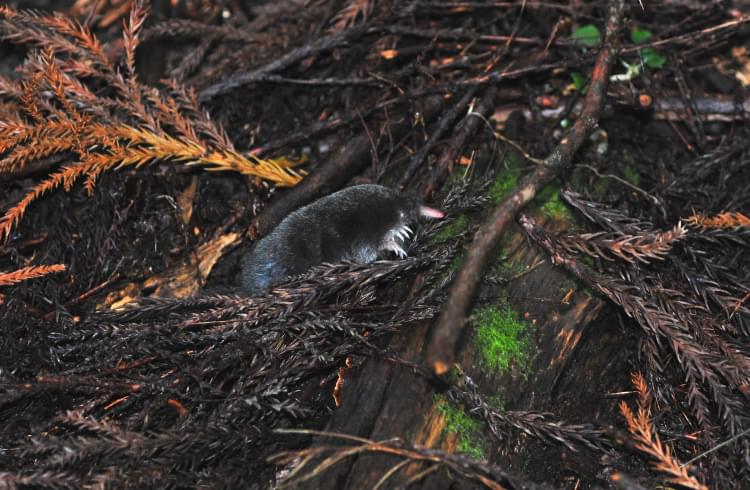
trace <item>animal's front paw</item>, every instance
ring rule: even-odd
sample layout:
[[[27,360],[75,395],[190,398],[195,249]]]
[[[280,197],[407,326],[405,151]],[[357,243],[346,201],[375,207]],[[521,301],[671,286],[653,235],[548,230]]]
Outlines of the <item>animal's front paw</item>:
[[[407,254],[401,245],[394,239],[390,239],[383,244],[383,250],[390,251],[394,253],[400,258],[406,258]]]

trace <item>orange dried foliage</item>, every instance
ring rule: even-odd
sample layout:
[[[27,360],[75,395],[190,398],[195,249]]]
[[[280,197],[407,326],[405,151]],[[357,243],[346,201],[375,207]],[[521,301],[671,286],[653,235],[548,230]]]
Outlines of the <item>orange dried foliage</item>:
[[[661,442],[651,423],[649,409],[651,400],[645,380],[640,373],[632,373],[632,382],[639,395],[637,412],[634,414],[626,402],[622,401],[619,406],[621,413],[625,419],[630,433],[635,441],[635,447],[655,460],[654,467],[657,471],[670,475],[669,482],[688,488],[698,490],[708,490],[708,487],[699,482],[696,478],[690,475],[686,467],[673,457],[669,447]]]
[[[398,50],[392,49],[386,49],[388,50],[383,50],[379,53],[382,58],[387,60],[391,60],[396,58],[399,54]]]
[[[619,259],[632,263],[640,262],[646,264],[653,260],[662,260],[666,258],[675,243],[683,239],[688,233],[687,228],[680,222],[670,230],[655,232],[639,235],[624,235],[617,233],[600,232],[567,237],[560,237],[560,243],[567,250],[571,252],[579,251],[591,256],[609,260]]]
[[[750,227],[750,218],[739,212],[727,212],[725,213],[721,213],[711,217],[706,216],[702,214],[695,214],[689,217],[685,220],[688,226],[705,229],[710,228],[721,228]]]
[[[98,29],[106,29],[126,18],[136,0],[76,0],[66,11],[70,17],[90,20]],[[201,13],[207,12],[216,14],[223,6],[223,2],[211,0],[169,0],[169,5],[173,9],[179,5],[183,6],[185,11],[196,17]]]
[[[135,2],[130,12],[129,21],[124,22],[123,31],[126,65],[128,69],[128,73],[131,80],[135,80],[135,52],[139,42],[138,35],[148,14],[148,6],[141,2]]]
[[[0,286],[6,286],[16,284],[23,281],[40,277],[53,273],[64,271],[66,267],[62,264],[56,264],[52,265],[32,266],[22,268],[12,272],[0,273]]]
[[[188,417],[189,413],[188,409],[179,401],[175,399],[168,399],[166,403],[175,409],[178,413],[180,417]]]
[[[374,1],[370,0],[349,0],[345,6],[334,16],[331,22],[331,26],[328,33],[334,33],[343,31],[355,25],[357,18],[361,18],[364,23],[374,7]]]
[[[69,10],[70,16],[78,18],[91,17],[95,16],[99,19],[96,22],[97,27],[105,29],[112,25],[120,19],[126,16],[131,9],[133,0],[77,0]]]
[[[67,191],[82,178],[89,193],[93,191],[98,176],[107,170],[129,166],[137,167],[155,162],[170,162],[189,165],[201,165],[215,171],[233,171],[267,180],[281,186],[296,185],[303,177],[286,158],[275,160],[243,155],[236,150],[224,131],[201,109],[195,93],[173,81],[166,81],[162,90],[140,84],[135,72],[135,52],[147,13],[145,0],[135,0],[124,30],[124,74],[109,62],[99,41],[86,27],[60,14],[47,15],[0,6],[0,36],[7,40],[44,48],[41,52],[33,51],[21,71],[21,82],[0,78],[0,95],[15,112],[0,120],[0,174],[14,174],[33,161],[61,154],[72,154],[71,163],[59,168],[36,186],[0,219],[0,240],[7,239],[31,203],[47,192],[62,186]],[[96,92],[88,87],[96,85]]]
[[[610,241],[607,245],[613,254],[629,262],[633,263],[638,260],[644,263],[648,263],[648,259],[653,259],[660,260],[664,259],[671,249],[674,243],[682,239],[687,234],[687,230],[680,222],[670,230],[656,233],[649,236],[632,236]]]

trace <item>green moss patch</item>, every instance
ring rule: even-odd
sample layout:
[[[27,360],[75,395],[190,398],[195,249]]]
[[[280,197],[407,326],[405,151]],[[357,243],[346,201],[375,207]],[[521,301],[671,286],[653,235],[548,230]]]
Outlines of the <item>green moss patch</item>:
[[[459,234],[466,230],[469,225],[469,219],[464,215],[457,215],[450,223],[443,227],[434,235],[430,239],[430,244],[437,244],[442,243]]]
[[[514,276],[522,273],[525,269],[525,265],[518,261],[510,259],[511,254],[510,249],[512,242],[512,238],[511,234],[506,234],[501,241],[496,250],[490,271],[492,274],[501,275]]]
[[[452,258],[449,264],[448,269],[449,272],[456,272],[459,268],[463,262],[465,255],[464,251],[463,253],[458,254]]]
[[[490,271],[491,273],[501,277],[501,279],[506,280],[516,277],[523,273],[526,269],[525,265],[519,262],[511,260],[506,257],[501,256],[492,266]]]
[[[446,422],[445,431],[456,434],[458,438],[457,448],[459,452],[466,454],[476,459],[486,460],[487,456],[488,441],[482,432],[483,424],[467,415],[461,408],[451,403],[443,395],[435,395],[435,404],[437,412],[444,417]]]
[[[516,187],[518,183],[518,176],[516,172],[511,170],[507,170],[496,176],[495,179],[488,189],[487,193],[487,197],[495,203],[499,203],[504,198],[505,198],[509,191]]]
[[[530,358],[529,353],[529,342],[525,335],[527,324],[519,319],[518,313],[509,305],[505,304],[498,307],[494,306],[482,309],[475,313],[474,322],[474,342],[478,349],[480,360],[484,367],[496,371],[507,371],[513,362],[521,367],[522,372],[528,370]]]
[[[570,210],[561,200],[559,192],[559,187],[555,184],[549,184],[542,189],[537,196],[537,201],[542,203],[540,208],[544,215],[552,219],[565,221],[571,223],[575,221],[574,217]]]
[[[624,179],[633,184],[637,186],[640,184],[641,175],[636,168],[630,165],[626,165],[623,169],[622,172]]]

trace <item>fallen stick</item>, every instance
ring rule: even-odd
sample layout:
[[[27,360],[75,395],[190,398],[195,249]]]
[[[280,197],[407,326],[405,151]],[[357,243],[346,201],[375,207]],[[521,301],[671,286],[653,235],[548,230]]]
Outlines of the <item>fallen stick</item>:
[[[591,83],[580,115],[570,132],[561,140],[557,147],[536,170],[525,177],[514,191],[498,205],[488,221],[478,231],[453,284],[449,292],[446,306],[438,320],[425,353],[426,362],[437,375],[445,375],[454,363],[456,347],[466,324],[466,314],[481,278],[487,259],[511,221],[522,207],[532,200],[537,193],[541,189],[569,165],[575,153],[596,127],[606,94],[610,71],[617,54],[618,32],[622,23],[624,0],[610,0],[609,5],[605,39],[596,61],[591,77]]]
[[[479,87],[475,86],[468,89],[462,98],[452,107],[448,110],[444,112],[434,131],[428,140],[415,154],[411,159],[406,170],[399,182],[398,187],[402,192],[421,166],[428,155],[444,135],[447,132],[454,126],[454,124],[462,114],[464,110],[470,103]]]
[[[690,107],[678,94],[670,93],[652,96],[648,94],[641,94],[637,97],[617,91],[609,90],[603,112],[610,113],[621,108],[632,110],[650,111],[652,119],[662,121],[684,121],[685,113]],[[721,94],[707,94],[694,97],[691,105],[695,112],[695,117],[699,118],[704,122],[728,122],[744,120],[750,115],[750,101],[737,101],[733,96]],[[556,97],[544,96],[536,98],[537,105],[541,108],[537,113],[539,118],[552,120],[560,118],[568,109],[569,99],[565,97]],[[533,114],[527,105],[520,103],[510,103],[496,108],[492,118],[499,122],[505,122],[511,113],[519,110],[527,121],[533,121]],[[580,112],[584,104],[579,101],[573,105],[571,112]]]
[[[260,81],[272,74],[282,70],[312,55],[328,50],[346,43],[361,35],[363,31],[356,29],[351,29],[342,32],[320,38],[295,49],[267,64],[251,71],[236,74],[229,78],[208,87],[199,93],[199,101],[205,102],[242,86]]]
[[[474,111],[466,115],[461,125],[458,126],[454,132],[449,144],[438,158],[427,183],[421,192],[420,196],[424,201],[431,196],[440,186],[448,175],[454,162],[458,159],[460,154],[478,129],[483,120],[477,114],[485,117],[489,115],[496,102],[496,98],[498,90],[496,86],[491,86],[486,91],[478,103]]]
[[[750,22],[750,15],[742,15],[737,18],[712,27],[691,32],[660,40],[658,40],[635,46],[630,46],[622,50],[623,54],[637,51],[646,48],[652,48],[661,47],[672,44],[689,44],[699,46],[704,43],[703,38],[710,38],[719,36],[738,28],[749,22]]]

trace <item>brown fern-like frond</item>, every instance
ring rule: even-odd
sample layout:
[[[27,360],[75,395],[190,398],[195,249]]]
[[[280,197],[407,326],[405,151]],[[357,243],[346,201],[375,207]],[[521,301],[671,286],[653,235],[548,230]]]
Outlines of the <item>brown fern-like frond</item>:
[[[53,30],[69,36],[78,41],[77,45],[92,54],[94,58],[106,64],[107,58],[99,41],[88,28],[82,25],[73,18],[55,12],[52,16],[37,16],[39,23],[48,27]]]
[[[31,203],[44,194],[62,185],[67,188],[71,182],[75,182],[84,172],[86,168],[80,165],[65,166],[59,171],[37,185],[18,203],[13,207],[7,211],[5,215],[0,219],[0,241],[8,239],[11,231],[15,225],[16,226]]]
[[[146,92],[146,97],[150,104],[157,110],[161,117],[162,124],[167,124],[172,126],[184,138],[188,140],[198,142],[200,138],[197,133],[197,129],[198,123],[193,119],[192,114],[186,112],[181,106],[178,100],[170,96],[164,96],[156,90],[151,90]]]
[[[128,19],[124,24],[124,29],[123,33],[126,63],[129,77],[133,80],[136,76],[135,67],[135,52],[139,42],[139,34],[142,28],[144,22],[148,14],[148,7],[143,0],[136,0],[133,5],[130,11],[130,15]]]
[[[37,123],[42,123],[44,119],[36,94],[39,90],[41,83],[41,77],[38,73],[21,83],[22,93],[19,102],[22,108],[31,119]]]
[[[738,433],[745,425],[746,402],[738,394],[743,392],[746,382],[747,356],[734,339],[723,338],[724,325],[717,324],[709,310],[680,292],[671,290],[657,277],[644,278],[638,268],[630,268],[625,279],[597,274],[568,256],[552,237],[526,217],[522,217],[521,222],[526,232],[551,255],[558,264],[562,264],[577,277],[622,308],[625,314],[634,319],[643,329],[653,343],[672,352],[686,383],[687,399],[698,424],[707,430],[713,430],[719,418],[723,429],[732,434]]]
[[[0,160],[0,174],[11,175],[23,166],[27,162],[32,161],[56,154],[64,152],[72,149],[76,142],[71,139],[68,134],[59,135],[52,132],[46,132],[35,139],[35,144],[19,146],[13,149],[8,156]]]
[[[688,473],[687,468],[674,458],[669,447],[661,442],[658,434],[654,432],[649,413],[650,395],[643,376],[639,373],[633,373],[632,381],[639,395],[637,411],[635,415],[625,401],[620,402],[619,408],[622,415],[625,419],[630,433],[635,441],[635,447],[655,460],[654,467],[657,471],[670,475],[669,481],[680,486],[696,490],[708,490],[708,488]]]
[[[333,18],[331,22],[330,33],[340,32],[353,26],[357,19],[361,17],[363,21],[366,21],[374,6],[374,0],[349,0],[345,7],[340,10]]]
[[[251,156],[246,157],[232,150],[212,151],[194,141],[169,136],[127,126],[120,129],[120,134],[134,144],[121,156],[120,167],[131,165],[140,166],[151,161],[171,159],[184,162],[191,165],[207,165],[211,171],[234,171],[247,175],[257,176],[284,186],[294,185],[302,178],[300,174],[294,171],[285,160],[266,160]],[[120,158],[116,154],[113,158]]]
[[[53,273],[62,272],[66,268],[64,264],[52,264],[54,265],[31,266],[22,268],[12,272],[0,273],[0,286],[6,286],[15,284],[23,281],[40,277]]]
[[[4,152],[11,148],[20,142],[30,137],[30,135],[36,128],[21,120],[5,119],[7,120],[0,120],[0,152]]]
[[[58,13],[47,16],[34,11],[26,10],[16,10],[8,6],[0,6],[0,33],[4,39],[21,44],[30,44],[51,49],[57,52],[62,52],[96,64],[108,64],[108,60],[95,36],[85,27],[80,25],[76,21]]]
[[[212,171],[235,171],[242,174],[256,176],[273,181],[282,186],[295,185],[302,177],[291,168],[291,164],[283,160],[268,160],[252,157],[246,157],[234,151],[212,151],[197,140],[173,137],[166,134],[153,132],[128,126],[123,126],[118,128],[99,128],[111,132],[109,136],[128,141],[128,146],[115,146],[106,154],[98,153],[89,155],[84,162],[90,169],[82,173],[87,175],[86,188],[91,192],[97,177],[103,172],[113,168],[120,168],[129,166],[140,167],[156,161],[173,161],[193,165],[203,165]]]
[[[0,75],[0,96],[7,96],[13,98],[19,98],[22,92],[20,84],[4,76]]]
[[[11,138],[23,133],[31,129],[31,126],[20,120],[11,120],[0,120],[0,137],[5,138]],[[2,144],[7,144],[7,142],[3,140]]]
[[[175,79],[169,79],[164,81],[177,105],[179,109],[182,113],[189,114],[194,123],[196,130],[207,138],[211,144],[216,145],[216,147],[234,149],[234,147],[228,136],[222,127],[214,124],[206,111],[201,110],[195,90],[191,87],[186,87],[180,84]]]
[[[564,201],[579,212],[587,219],[596,224],[602,229],[619,233],[623,235],[640,235],[653,228],[652,223],[641,219],[630,216],[620,210],[612,208],[597,202],[589,201],[585,200],[582,195],[569,190],[565,190],[560,194]]]
[[[670,230],[658,232],[646,233],[639,235],[624,235],[617,233],[602,232],[559,237],[558,242],[567,252],[582,252],[588,255],[606,260],[620,259],[632,263],[638,262],[647,263],[651,260],[663,260],[672,248],[673,244],[685,237],[687,233],[687,228],[679,223]]]
[[[631,382],[636,390],[639,396],[638,403],[640,407],[649,407],[651,403],[651,396],[646,383],[645,379],[641,373],[637,372],[633,372],[631,375]]]
[[[68,134],[72,141],[72,146],[82,158],[88,151],[84,143],[84,132],[90,118],[83,115],[78,111],[73,101],[70,99],[66,90],[66,82],[63,74],[57,65],[52,51],[46,49],[41,52],[40,61],[43,68],[44,78],[49,86],[63,110],[63,114],[50,110],[57,118],[67,124]]]
[[[0,238],[7,238],[33,201],[45,193],[61,186],[67,191],[82,178],[87,192],[93,192],[98,176],[108,170],[128,166],[140,166],[159,161],[205,166],[211,170],[233,171],[267,180],[281,186],[295,185],[303,178],[286,159],[267,160],[241,154],[234,147],[224,131],[200,108],[195,93],[174,81],[167,81],[165,91],[142,84],[135,74],[135,53],[147,13],[147,1],[136,0],[124,28],[124,63],[127,70],[119,70],[109,62],[100,43],[86,27],[60,14],[48,15],[0,6],[0,37],[11,41],[40,46],[41,52],[33,51],[21,69],[21,82],[0,79],[0,94],[17,113],[0,121],[0,173],[7,176],[22,172],[28,164],[59,155],[74,161],[38,184],[0,219]]]
[[[128,12],[131,8],[132,0],[76,0],[74,4],[68,9],[68,13],[71,17],[92,19],[95,27],[102,29],[106,29],[113,25],[121,19],[127,18]]]
[[[722,229],[742,227],[746,228],[750,227],[750,217],[747,216],[740,212],[725,212],[710,217],[702,214],[693,214],[684,221],[691,227],[706,229]]]
[[[231,150],[212,151],[199,162],[187,162],[192,165],[198,164],[211,166],[206,170],[213,171],[235,171],[244,175],[259,176],[275,182],[282,186],[290,186],[295,185],[303,178],[303,174],[296,171],[292,168],[296,163],[286,158],[264,159],[251,155],[246,156]]]

